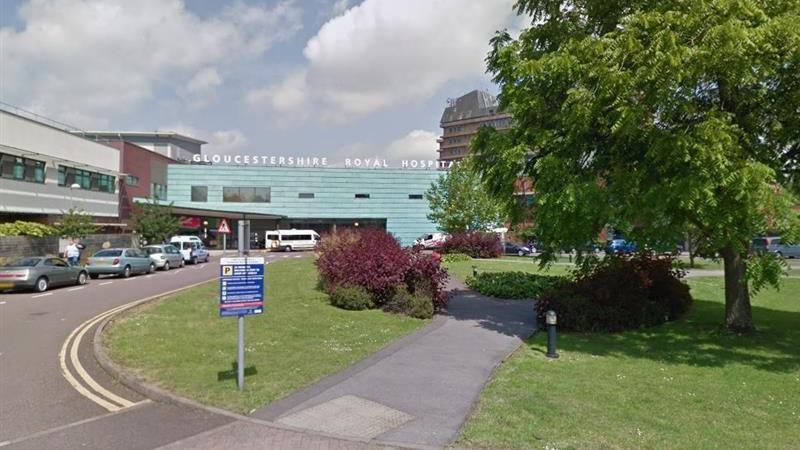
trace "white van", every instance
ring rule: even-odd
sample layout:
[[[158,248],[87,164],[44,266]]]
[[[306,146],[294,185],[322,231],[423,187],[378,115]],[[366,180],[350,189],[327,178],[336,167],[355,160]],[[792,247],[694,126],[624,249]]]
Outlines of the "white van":
[[[267,231],[265,234],[265,247],[274,251],[278,251],[313,250],[320,240],[319,234],[313,230],[299,230],[294,229],[290,230],[283,230]]]
[[[196,236],[173,236],[170,241],[170,243],[179,249],[185,262],[192,264],[196,264],[199,262],[208,262],[210,256],[201,239]]]

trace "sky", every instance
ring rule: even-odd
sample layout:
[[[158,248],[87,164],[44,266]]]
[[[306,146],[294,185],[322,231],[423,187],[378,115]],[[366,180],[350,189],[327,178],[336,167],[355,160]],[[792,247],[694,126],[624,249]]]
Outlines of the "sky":
[[[498,29],[518,30],[525,22],[513,12],[512,0],[0,0],[0,100],[84,130],[175,131],[209,141],[203,152],[228,154],[328,156],[333,162],[344,158],[435,159],[440,118],[447,100],[475,89],[498,91],[484,67],[490,39]]]

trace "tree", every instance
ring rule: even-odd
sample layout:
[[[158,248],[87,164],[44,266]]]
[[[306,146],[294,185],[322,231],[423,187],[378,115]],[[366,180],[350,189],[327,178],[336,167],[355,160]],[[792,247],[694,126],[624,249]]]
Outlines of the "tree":
[[[428,215],[428,219],[437,223],[442,231],[450,233],[463,232],[477,230],[485,230],[496,226],[502,222],[501,208],[487,192],[482,185],[479,177],[469,170],[465,164],[455,164],[447,175],[439,178],[425,194],[430,206],[431,211]]]
[[[553,247],[579,247],[607,226],[623,232],[641,247],[670,248],[691,228],[697,235],[695,246],[720,253],[725,267],[725,326],[745,332],[753,327],[749,295],[766,283],[778,284],[777,260],[747,255],[752,237],[770,231],[790,240],[798,238],[798,213],[792,211],[800,141],[800,2],[796,0],[519,0],[516,12],[530,15],[532,26],[513,39],[506,31],[496,34],[486,64],[500,87],[501,107],[514,115],[514,126],[505,134],[482,128],[473,142],[473,166],[491,192],[509,208],[514,179],[522,172],[536,182],[535,234]]]
[[[139,234],[142,244],[163,242],[170,236],[175,234],[180,230],[179,221],[172,213],[172,202],[168,205],[161,205],[156,200],[147,199],[147,203],[136,203],[133,208],[132,223],[134,230]]]
[[[96,232],[97,228],[93,223],[92,216],[83,210],[78,210],[71,208],[65,212],[62,210],[62,218],[60,226],[58,228],[62,237],[75,239],[85,237],[88,235]]]

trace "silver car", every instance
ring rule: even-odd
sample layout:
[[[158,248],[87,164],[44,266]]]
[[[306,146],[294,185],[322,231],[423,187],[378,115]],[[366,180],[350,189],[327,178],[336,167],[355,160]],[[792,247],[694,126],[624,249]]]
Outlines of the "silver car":
[[[55,257],[24,257],[12,261],[0,268],[0,291],[7,289],[33,289],[39,292],[45,292],[50,286],[67,285],[82,285],[86,283],[88,276],[87,270],[82,266],[70,266],[64,259]]]
[[[167,271],[171,268],[184,266],[184,258],[178,248],[172,245],[151,245],[142,248],[148,255],[157,268]]]
[[[781,238],[773,238],[767,247],[768,251],[772,252],[783,258],[800,258],[800,244],[794,244],[792,245],[783,243]]]
[[[155,271],[155,265],[144,251],[133,248],[118,248],[101,250],[88,259],[88,263],[86,267],[91,278],[96,278],[103,274],[109,274],[118,275],[127,278],[136,273],[151,273]]]

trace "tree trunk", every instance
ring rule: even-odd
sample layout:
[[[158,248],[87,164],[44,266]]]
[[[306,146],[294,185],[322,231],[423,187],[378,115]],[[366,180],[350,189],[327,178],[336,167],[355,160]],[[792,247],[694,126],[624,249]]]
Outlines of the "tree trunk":
[[[753,330],[752,313],[746,273],[746,257],[737,252],[731,244],[721,250],[724,263],[725,285],[725,326],[732,331],[741,332],[748,332]]]

